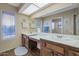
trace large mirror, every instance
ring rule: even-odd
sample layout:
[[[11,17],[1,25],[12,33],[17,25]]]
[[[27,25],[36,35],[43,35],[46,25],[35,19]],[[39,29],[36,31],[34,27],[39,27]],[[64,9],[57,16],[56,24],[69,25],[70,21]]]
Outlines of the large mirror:
[[[79,8],[76,8],[63,12],[53,15],[46,17],[43,18],[43,31],[45,28],[45,26],[47,26],[46,30],[48,31],[44,31],[42,32],[56,33],[62,34],[75,35],[79,35]]]

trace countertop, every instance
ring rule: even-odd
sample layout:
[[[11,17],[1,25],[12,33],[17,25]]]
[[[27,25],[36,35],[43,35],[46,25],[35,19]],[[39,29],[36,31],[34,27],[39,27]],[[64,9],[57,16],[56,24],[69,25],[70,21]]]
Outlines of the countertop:
[[[34,33],[30,34],[32,33],[29,34],[27,33],[25,34],[32,38],[39,40],[42,39],[46,40],[60,43],[74,47],[79,48],[79,36],[77,35],[68,35],[62,34],[50,33]],[[23,32],[23,34],[24,34],[24,33]]]

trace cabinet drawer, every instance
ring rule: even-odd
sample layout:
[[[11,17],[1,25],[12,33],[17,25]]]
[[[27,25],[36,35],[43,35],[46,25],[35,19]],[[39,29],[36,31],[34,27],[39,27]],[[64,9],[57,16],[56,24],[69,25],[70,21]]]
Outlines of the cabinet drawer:
[[[58,52],[62,54],[64,54],[64,48],[58,46],[48,43],[46,43],[46,47],[50,49],[54,49],[53,50]]]

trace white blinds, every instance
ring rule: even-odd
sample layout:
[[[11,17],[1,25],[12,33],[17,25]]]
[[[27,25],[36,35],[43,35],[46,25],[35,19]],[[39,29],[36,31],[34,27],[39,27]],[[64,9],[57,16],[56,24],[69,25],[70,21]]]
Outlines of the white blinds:
[[[11,38],[15,36],[15,15],[13,14],[8,13],[4,12],[2,12],[2,20],[1,21],[2,25],[1,23],[2,30],[1,28],[2,32],[2,38],[4,39]]]
[[[10,26],[15,25],[15,19],[14,21],[15,17],[14,16],[6,13],[3,13],[2,16],[2,25]]]

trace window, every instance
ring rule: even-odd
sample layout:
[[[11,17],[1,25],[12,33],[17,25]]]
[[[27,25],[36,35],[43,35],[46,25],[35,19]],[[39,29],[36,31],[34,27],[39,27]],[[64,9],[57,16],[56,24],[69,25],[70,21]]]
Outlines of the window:
[[[62,27],[62,22],[60,18],[58,21],[58,26],[60,30]]]
[[[52,32],[57,33],[61,33],[62,25],[62,20],[61,22],[62,18],[60,17],[57,18],[52,20],[51,25]]]
[[[10,13],[4,12],[2,12],[2,21],[1,19],[2,23],[1,21],[2,25],[1,23],[2,29],[2,38],[5,39],[14,37],[16,33],[15,32],[15,15]]]
[[[55,28],[55,23],[53,19],[52,21],[52,30],[56,29]]]

